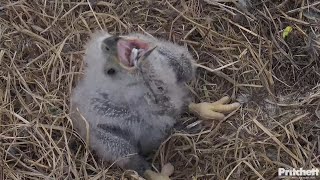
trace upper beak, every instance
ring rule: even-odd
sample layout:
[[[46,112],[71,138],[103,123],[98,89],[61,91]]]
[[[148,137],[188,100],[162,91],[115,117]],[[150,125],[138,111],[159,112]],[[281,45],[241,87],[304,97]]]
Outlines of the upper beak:
[[[143,62],[156,48],[158,46],[154,46],[154,47],[148,50],[142,54],[142,55],[138,60],[139,62]]]

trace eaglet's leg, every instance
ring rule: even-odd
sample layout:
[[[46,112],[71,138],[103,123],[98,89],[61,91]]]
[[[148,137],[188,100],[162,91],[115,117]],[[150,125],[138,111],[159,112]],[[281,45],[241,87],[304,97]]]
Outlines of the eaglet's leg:
[[[104,124],[99,124],[97,129],[91,133],[93,133],[90,139],[91,145],[95,150],[99,156],[108,161],[115,161],[117,165],[125,169],[135,170],[139,175],[143,176],[144,172],[149,169],[151,169],[151,163],[147,162],[145,158],[139,154],[138,148],[131,142],[129,138],[126,137],[126,133],[121,130],[122,129],[111,128]]]
[[[130,139],[130,134],[124,130],[113,126],[109,126],[106,124],[98,124],[98,129],[92,133],[93,135],[90,140],[91,140],[92,146],[94,146],[97,152],[101,157],[105,157],[105,159],[111,159],[116,160],[116,164],[125,169],[135,170],[139,175],[144,177],[148,180],[170,180],[169,177],[172,173],[168,173],[168,167],[164,166],[164,172],[160,173],[157,173],[151,170],[151,163],[147,162],[145,158],[140,154],[141,150],[141,147],[137,147],[132,139]]]
[[[193,103],[189,104],[189,111],[206,120],[221,120],[225,118],[225,114],[229,113],[235,110],[239,107],[240,107],[240,103],[236,102],[231,104],[226,104],[230,102],[230,98],[228,97],[224,97],[219,100],[215,102],[211,103],[206,102],[198,103],[199,104]]]

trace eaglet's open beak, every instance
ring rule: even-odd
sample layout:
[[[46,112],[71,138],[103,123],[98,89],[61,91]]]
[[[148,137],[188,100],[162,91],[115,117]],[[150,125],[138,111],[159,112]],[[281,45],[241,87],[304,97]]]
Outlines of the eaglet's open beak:
[[[115,54],[119,64],[125,69],[130,70],[137,68],[138,63],[141,63],[145,58],[151,54],[151,53],[155,48],[156,47],[151,48],[151,45],[144,41],[139,39],[126,37],[116,36],[112,36],[104,40],[104,45],[106,46],[105,48],[110,50],[111,51],[115,51],[114,54]]]

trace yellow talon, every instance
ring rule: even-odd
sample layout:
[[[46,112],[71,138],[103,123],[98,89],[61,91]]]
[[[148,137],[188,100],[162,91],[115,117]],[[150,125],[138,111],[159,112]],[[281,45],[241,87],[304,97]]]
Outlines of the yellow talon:
[[[170,163],[165,164],[162,168],[161,173],[162,174],[167,176],[171,176],[172,175],[174,171],[174,166]]]
[[[230,101],[230,98],[228,97],[224,97],[219,100],[215,102],[211,103],[206,102],[195,104],[196,103],[191,103],[189,106],[189,108],[190,112],[191,112],[202,118],[206,120],[221,120],[225,118],[225,114],[229,113],[237,109],[240,105],[238,102],[230,104],[226,104]]]
[[[151,170],[146,170],[144,174],[144,175],[146,179],[147,180],[170,180],[170,178],[168,176],[160,174],[161,173],[157,173]]]
[[[151,170],[146,170],[144,174],[145,178],[148,180],[170,180],[169,176],[173,174],[174,168],[171,163],[169,163],[165,164],[162,168],[161,173],[157,173]]]

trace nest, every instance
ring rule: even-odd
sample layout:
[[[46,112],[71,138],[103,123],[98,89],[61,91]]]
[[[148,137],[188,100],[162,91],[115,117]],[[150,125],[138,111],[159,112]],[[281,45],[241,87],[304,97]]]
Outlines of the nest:
[[[261,1],[197,0],[144,0],[140,1],[118,0],[103,1],[47,0],[1,0],[0,5],[0,154],[0,179],[134,179],[132,171],[124,171],[110,163],[100,162],[73,129],[69,116],[69,96],[83,71],[83,46],[91,33],[97,30],[104,29],[113,34],[125,34],[131,32],[147,33],[188,47],[196,60],[198,68],[196,79],[189,86],[197,100],[212,102],[227,94],[242,103],[242,107],[223,122],[207,122],[200,133],[192,134],[176,132],[165,141],[154,155],[152,161],[156,168],[170,161],[176,167],[172,179],[273,179],[278,177],[278,168],[312,168],[320,166],[320,59],[320,2],[313,0],[280,1],[272,0]],[[186,122],[194,118],[192,114],[187,114],[181,119]],[[285,34],[287,26],[293,29]]]

